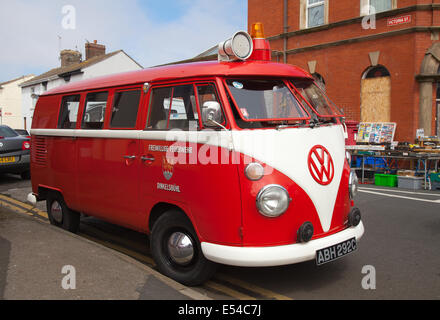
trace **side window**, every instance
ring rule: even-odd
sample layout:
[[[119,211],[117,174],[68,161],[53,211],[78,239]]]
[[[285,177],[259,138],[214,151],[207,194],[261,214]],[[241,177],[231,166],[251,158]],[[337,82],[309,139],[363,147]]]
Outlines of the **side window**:
[[[221,105],[218,98],[214,84],[208,84],[206,85],[198,85],[197,90],[199,102],[199,106],[202,113],[210,111],[209,108],[216,104],[219,106],[219,111],[214,114],[216,115],[214,120],[219,123],[225,125],[225,118],[220,106]],[[203,126],[209,127],[213,125],[205,121],[207,117],[204,116]]]
[[[114,100],[111,119],[110,126],[112,128],[135,128],[137,119],[141,94],[141,90],[130,90],[126,91],[116,92],[114,96]]]
[[[300,29],[304,29],[311,28],[323,25],[329,22],[329,0],[299,0],[300,4]]]
[[[95,93],[88,93],[86,99],[85,106],[81,128],[86,129],[101,129],[103,128],[106,106],[107,104],[108,92],[97,92]]]
[[[156,88],[152,90],[152,95],[150,103],[149,116],[146,129],[159,130],[179,129],[184,130],[188,130],[199,127],[197,108],[193,84],[172,87]]]
[[[63,97],[58,121],[58,128],[63,129],[75,129],[76,127],[78,111],[80,99],[80,95],[73,95],[71,96],[67,96]]]
[[[378,13],[394,9],[398,8],[397,7],[397,0],[361,0],[360,2],[361,12],[361,16],[377,14]]]
[[[309,28],[319,26],[325,24],[325,1],[323,0],[308,0],[307,3],[307,27]]]

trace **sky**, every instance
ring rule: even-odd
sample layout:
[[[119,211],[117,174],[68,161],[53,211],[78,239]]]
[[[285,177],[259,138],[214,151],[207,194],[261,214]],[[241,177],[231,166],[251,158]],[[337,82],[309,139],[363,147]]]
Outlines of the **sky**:
[[[60,65],[59,51],[65,49],[77,49],[85,58],[84,47],[86,41],[92,42],[96,40],[106,46],[107,53],[122,49],[144,67],[148,67],[191,58],[232,36],[236,31],[247,30],[247,0],[67,0],[0,0],[0,83],[29,74],[38,75]]]

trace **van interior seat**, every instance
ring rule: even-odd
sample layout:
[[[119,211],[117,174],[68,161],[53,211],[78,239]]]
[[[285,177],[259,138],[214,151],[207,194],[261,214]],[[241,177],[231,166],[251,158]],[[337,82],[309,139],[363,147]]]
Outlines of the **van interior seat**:
[[[169,129],[179,129],[188,130],[189,128],[189,124],[188,120],[185,119],[181,120],[174,120],[170,119],[169,122]],[[159,130],[166,130],[168,121],[166,120],[160,120],[155,124],[154,129]]]

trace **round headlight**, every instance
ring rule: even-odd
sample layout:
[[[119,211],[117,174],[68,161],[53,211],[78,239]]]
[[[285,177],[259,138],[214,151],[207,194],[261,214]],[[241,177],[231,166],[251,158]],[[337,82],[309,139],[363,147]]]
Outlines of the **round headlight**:
[[[245,167],[245,174],[248,179],[254,181],[260,180],[263,177],[264,173],[264,169],[262,165],[258,163],[251,163]]]
[[[357,195],[358,189],[358,179],[356,174],[355,171],[351,171],[349,179],[349,192],[350,196],[352,199]]]
[[[261,214],[267,217],[277,217],[284,213],[288,208],[291,200],[289,195],[286,189],[279,185],[267,185],[261,189],[257,196],[256,203],[258,209]]]

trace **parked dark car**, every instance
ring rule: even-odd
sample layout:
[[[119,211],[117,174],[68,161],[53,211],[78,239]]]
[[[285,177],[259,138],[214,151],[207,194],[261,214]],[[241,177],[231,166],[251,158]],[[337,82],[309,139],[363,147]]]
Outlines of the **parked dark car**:
[[[0,125],[0,173],[12,173],[21,175],[22,179],[30,179],[30,138],[19,134],[16,131],[5,125]]]
[[[30,139],[30,135],[28,131],[24,129],[14,129],[12,130],[16,131],[19,135],[27,137]]]

